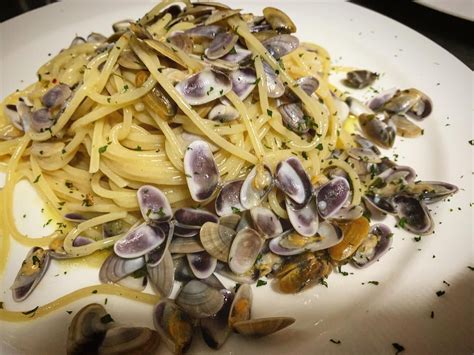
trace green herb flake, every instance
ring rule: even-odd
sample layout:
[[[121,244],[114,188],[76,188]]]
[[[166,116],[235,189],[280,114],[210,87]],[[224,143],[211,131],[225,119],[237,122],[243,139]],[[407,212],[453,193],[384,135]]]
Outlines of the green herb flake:
[[[68,310],[67,309],[66,313],[71,314],[72,314],[72,311]]]
[[[111,102],[111,98],[109,96],[107,99],[108,104],[109,103]]]
[[[240,211],[240,209],[236,207],[232,206],[231,208],[233,213],[239,213]]]
[[[317,149],[321,151],[323,150],[323,146],[322,143],[320,143],[316,146],[316,150]]]
[[[108,300],[109,299],[105,298],[104,303],[104,305],[107,305]]]
[[[468,141],[470,145],[474,145],[474,139],[472,139]]]
[[[437,297],[440,297],[444,295],[445,293],[445,291],[439,290],[436,292]]]
[[[101,147],[98,149],[99,154],[101,154],[105,153],[108,147],[108,145],[105,145]]]
[[[338,272],[344,276],[348,276],[349,274],[348,272],[342,271],[342,267],[340,264],[337,268]]]
[[[407,219],[405,217],[401,217],[398,223],[398,224],[401,228],[405,228],[406,222],[407,224]]]
[[[242,285],[240,283],[236,283],[234,287],[234,293],[236,293],[240,287]]]
[[[377,286],[378,284],[379,286],[379,282],[377,281],[368,281],[368,284],[372,284]]]
[[[158,211],[156,212],[154,212],[160,216],[160,217],[164,217],[165,215],[164,210],[163,212],[163,207],[160,207]]]
[[[259,78],[255,78],[257,79],[253,82],[254,85],[258,85],[258,84],[261,80],[261,78],[257,77]]]
[[[97,294],[98,291],[96,290],[94,290],[90,293],[95,294]]]
[[[431,311],[430,318],[433,319],[434,319],[434,311]]]
[[[328,284],[326,280],[323,278],[320,280],[320,284],[326,287],[327,288],[328,288]]]
[[[34,184],[38,182],[41,176],[41,174],[39,174],[35,179],[33,182]]]
[[[3,302],[0,302],[0,309],[3,309]]]
[[[49,225],[52,221],[52,219],[49,219],[44,225],[43,223],[43,228]]]
[[[341,344],[341,341],[340,340],[336,340],[331,338],[330,341],[331,342],[335,344]]]
[[[472,271],[474,271],[474,267],[472,266],[467,266],[468,269]]]
[[[127,92],[129,88],[129,86],[128,85],[124,85],[123,90],[125,92]]]
[[[418,237],[414,237],[413,239],[415,242],[419,242],[421,240],[421,236],[416,236]]]
[[[209,96],[210,94],[210,93],[215,89],[211,86],[207,92],[206,95]]]
[[[395,354],[398,354],[404,351],[405,350],[404,346],[403,346],[398,343],[392,343],[392,346],[395,348],[396,352]]]
[[[106,324],[111,323],[109,322],[114,322],[114,321],[110,314],[107,314],[100,318],[101,323]]]
[[[306,160],[308,160],[308,156],[306,152],[302,152],[302,157]]]
[[[268,109],[267,110],[267,115],[270,117],[272,117],[272,113],[273,114],[272,110]]]
[[[258,287],[266,285],[267,283],[266,281],[259,279],[257,282],[256,288],[257,287]]]

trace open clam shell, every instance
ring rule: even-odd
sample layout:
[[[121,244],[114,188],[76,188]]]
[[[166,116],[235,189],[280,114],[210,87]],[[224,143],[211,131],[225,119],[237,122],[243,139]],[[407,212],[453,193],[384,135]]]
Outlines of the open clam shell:
[[[208,222],[212,222],[217,223],[219,218],[212,213],[202,209],[184,208],[180,208],[175,211],[174,216],[175,220],[180,223],[185,225],[194,226],[201,226]]]
[[[389,227],[383,224],[375,224],[370,228],[368,237],[360,246],[354,254],[351,261],[352,265],[358,268],[364,268],[376,262],[383,254],[387,252],[391,245],[392,241],[392,233]]]
[[[163,243],[153,250],[144,255],[147,264],[151,266],[155,266],[159,264],[164,256],[167,249],[168,249],[173,237],[174,233],[174,223],[170,223],[167,225],[161,223],[160,227],[166,235],[166,239]]]
[[[233,325],[233,329],[240,334],[247,336],[257,336],[257,337],[269,335],[281,330],[289,326],[295,322],[295,319],[291,317],[270,317],[268,318],[252,319],[244,321],[235,322]]]
[[[147,265],[147,272],[149,281],[153,288],[155,290],[163,297],[169,297],[172,291],[174,283],[174,266],[172,256],[168,249],[164,254],[163,258],[159,264],[155,266]]]
[[[397,196],[393,199],[399,220],[399,225],[403,228],[412,233],[419,235],[426,235],[431,233],[434,227],[434,223],[428,210],[424,203],[417,198],[402,194]]]
[[[319,226],[319,218],[317,206],[314,198],[310,199],[310,200],[303,208],[299,209],[293,209],[291,201],[287,197],[286,205],[286,209],[288,216],[289,220],[295,231],[304,236],[313,236],[317,233]]]
[[[99,280],[103,283],[114,283],[119,281],[125,277],[144,267],[145,265],[145,261],[143,257],[133,258],[121,258],[113,253],[106,258],[101,267],[99,273]]]
[[[335,177],[327,183],[319,188],[316,194],[316,198],[318,210],[322,218],[326,218],[330,217],[334,215],[345,205],[349,198],[350,194],[350,186],[348,182],[345,178],[339,177]]]
[[[251,317],[251,313],[253,298],[252,290],[250,285],[246,284],[242,284],[239,288],[236,293],[233,301],[230,308],[228,318],[228,323],[231,328],[237,322],[249,320]]]
[[[230,291],[226,289],[220,290],[224,298],[224,304],[220,310],[214,315],[210,317],[201,319],[200,324],[203,339],[210,348],[215,349],[220,349],[231,333],[228,321],[231,306],[234,299],[234,294]]]
[[[250,215],[252,219],[253,225],[256,230],[261,233],[264,238],[269,239],[275,237],[283,232],[283,228],[280,221],[273,211],[264,207],[258,206],[250,209]]]
[[[295,50],[299,45],[299,41],[297,37],[287,34],[282,34],[266,39],[262,43],[271,55],[277,60]]]
[[[250,172],[245,179],[241,187],[240,194],[240,202],[244,209],[249,209],[256,206],[260,205],[263,200],[269,193],[273,185],[273,179],[270,168],[265,165],[256,165]]]
[[[200,239],[202,244],[207,252],[214,257],[220,261],[227,262],[232,242],[236,234],[234,230],[227,227],[226,226],[211,222],[207,222],[201,227],[200,234]]]
[[[224,216],[234,214],[232,213],[243,211],[245,208],[241,205],[240,198],[240,194],[241,190],[244,180],[234,180],[225,183],[219,192],[215,201],[215,205],[216,213],[220,216]]]
[[[256,85],[256,73],[254,69],[250,67],[235,70],[229,74],[232,84],[232,89],[237,95],[241,100],[243,100],[248,97],[251,92],[252,92]]]
[[[204,69],[203,71],[199,72],[178,83],[175,87],[176,89],[190,105],[201,105],[210,102],[223,96],[232,89],[232,83],[229,77],[222,72],[210,69]]]
[[[229,53],[237,42],[239,37],[232,33],[227,32],[223,32],[216,35],[208,46],[205,51],[205,55],[210,59],[217,59],[222,57]]]
[[[179,237],[174,237],[169,247],[169,251],[174,254],[183,254],[200,252],[205,250],[203,246],[197,237],[185,237],[187,238]]]
[[[98,350],[98,354],[135,354],[139,353],[150,354],[156,352],[160,344],[160,338],[157,332],[148,328],[142,327],[128,327],[121,326],[117,327],[111,328],[106,331],[105,336]]]
[[[181,290],[176,299],[176,304],[192,317],[198,319],[210,317],[218,312],[224,304],[224,297],[220,292],[220,291],[198,280],[190,280]]]
[[[187,147],[184,157],[184,168],[187,183],[191,196],[194,201],[200,202],[208,200],[214,194],[219,182],[219,172],[209,145],[203,141],[194,141]]]
[[[20,302],[26,299],[37,286],[45,274],[49,266],[51,258],[48,251],[40,247],[33,247],[27,254],[19,270],[11,287],[12,297],[15,302]]]
[[[186,255],[189,265],[194,275],[199,279],[205,279],[211,276],[215,270],[217,263],[217,259],[213,257],[205,251],[195,253],[190,253]]]

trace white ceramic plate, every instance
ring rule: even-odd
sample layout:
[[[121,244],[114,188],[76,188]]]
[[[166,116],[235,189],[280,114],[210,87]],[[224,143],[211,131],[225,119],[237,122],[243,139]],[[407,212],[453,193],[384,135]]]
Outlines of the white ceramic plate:
[[[474,2],[471,0],[416,0],[415,2],[441,12],[458,17],[472,21],[474,21]]]
[[[417,140],[399,139],[395,150],[387,155],[398,154],[400,163],[413,166],[421,179],[449,181],[459,186],[461,191],[448,201],[432,207],[437,232],[416,243],[411,235],[395,229],[393,249],[376,264],[362,272],[346,266],[344,270],[355,274],[346,277],[333,273],[328,281],[329,287],[318,286],[296,295],[279,295],[268,286],[255,288],[254,316],[292,315],[298,320],[291,328],[266,338],[250,340],[234,335],[217,354],[343,354],[391,354],[395,352],[392,343],[404,345],[407,354],[470,353],[474,350],[472,314],[473,273],[467,266],[474,266],[472,251],[472,146],[467,142],[472,139],[472,72],[451,54],[412,30],[387,18],[352,4],[339,2],[276,2],[271,5],[280,7],[290,15],[298,26],[298,35],[301,39],[318,43],[328,49],[336,63],[370,69],[385,75],[374,86],[379,89],[395,86],[402,88],[416,87],[427,93],[434,101],[434,113],[422,124],[426,134]],[[36,68],[48,59],[48,53],[55,53],[67,45],[76,34],[85,35],[92,31],[111,33],[110,23],[125,18],[138,18],[153,6],[153,2],[83,2],[71,1],[45,7],[1,24],[1,96],[34,81]],[[65,346],[67,327],[75,312],[88,302],[104,303],[105,295],[91,295],[90,297],[37,321],[18,324],[0,323],[1,354],[61,354]],[[52,268],[31,296],[22,303],[12,303],[9,287],[27,249],[13,243],[7,270],[1,281],[2,292],[0,298],[7,309],[24,311],[46,303],[77,288],[98,283],[97,270],[53,263]],[[15,209],[21,231],[32,234],[47,233],[41,226],[48,218],[40,213],[40,202],[23,184],[17,194]],[[151,307],[109,296],[107,308],[116,321],[151,327]],[[228,5],[259,13],[265,4],[261,2],[229,2]],[[190,353],[201,354],[212,352],[200,341],[195,341]],[[443,297],[436,297],[437,290],[447,291]],[[373,280],[380,281],[378,286],[366,283]],[[387,223],[393,227],[394,221],[388,218]],[[339,345],[329,340],[341,340]]]

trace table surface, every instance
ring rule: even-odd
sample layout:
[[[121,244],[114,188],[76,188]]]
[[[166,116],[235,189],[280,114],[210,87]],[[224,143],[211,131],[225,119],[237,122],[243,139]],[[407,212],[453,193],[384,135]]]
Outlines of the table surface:
[[[473,32],[473,22],[452,16],[426,7],[408,0],[393,0],[389,1],[373,0],[351,0],[352,3],[365,7],[382,14],[408,26],[429,38],[443,47],[459,59],[471,69],[474,69],[474,48],[469,37]],[[32,9],[56,1],[54,0],[4,0],[4,7],[0,14],[0,21],[4,21],[15,16]]]

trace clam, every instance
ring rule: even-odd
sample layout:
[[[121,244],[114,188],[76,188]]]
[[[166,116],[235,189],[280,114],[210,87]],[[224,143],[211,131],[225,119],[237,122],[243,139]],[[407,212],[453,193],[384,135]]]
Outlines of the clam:
[[[368,236],[364,242],[359,247],[352,257],[352,265],[358,268],[363,268],[369,266],[380,258],[390,247],[392,240],[392,234],[390,228],[383,224],[376,224],[370,227]]]
[[[375,80],[379,78],[379,74],[365,70],[355,70],[347,73],[345,80],[343,80],[344,85],[356,89],[362,89],[367,87],[373,84]]]
[[[221,59],[227,62],[235,63],[239,64],[243,64],[250,60],[252,56],[252,52],[242,47],[237,43],[234,47],[234,51],[232,51],[227,54],[223,57]]]
[[[211,222],[207,222],[201,227],[200,234],[200,239],[202,244],[207,252],[214,257],[220,261],[227,262],[232,243],[236,233],[233,229]]]
[[[428,116],[432,110],[432,103],[428,96],[416,89],[406,89],[408,90],[397,91],[395,95],[388,101],[384,104],[383,108],[387,111],[398,114],[402,114],[407,113],[411,117],[416,119],[421,120]]]
[[[174,216],[175,220],[180,223],[185,225],[192,226],[201,226],[208,222],[212,222],[217,223],[219,218],[212,213],[205,210],[200,209],[186,208],[180,208],[175,211]]]
[[[382,108],[386,102],[387,102],[396,94],[397,90],[396,88],[390,88],[379,93],[375,96],[370,99],[367,103],[367,106],[372,110],[376,111]]]
[[[17,274],[11,287],[12,297],[15,302],[20,302],[26,299],[36,287],[45,274],[49,266],[50,260],[49,252],[40,247],[33,247],[27,254]]]
[[[272,7],[267,7],[263,9],[263,14],[267,22],[271,25],[272,29],[278,32],[287,34],[296,32],[296,27],[292,20],[282,11],[276,8]]]
[[[144,271],[140,270],[135,273],[131,275],[125,277],[117,282],[117,284],[129,289],[141,292],[144,291],[148,284],[148,279]]]
[[[203,339],[210,348],[218,350],[224,344],[231,332],[228,321],[231,306],[234,299],[234,294],[230,291],[226,289],[221,289],[220,291],[224,299],[224,304],[218,312],[210,317],[201,319],[200,322],[200,326]]]
[[[179,223],[175,223],[174,234],[176,236],[186,238],[190,238],[195,236],[199,234],[200,227],[198,226],[194,226],[184,225]]]
[[[283,124],[289,129],[294,132],[298,134],[303,134],[307,132],[310,128],[307,123],[307,120],[303,111],[299,103],[291,103],[287,104],[284,104],[278,107],[278,109],[282,117]]]
[[[92,218],[100,216],[99,215],[99,214],[92,212],[70,212],[63,215],[64,219],[68,221],[76,223],[80,223]]]
[[[134,21],[130,19],[126,19],[124,20],[118,21],[112,24],[112,28],[115,33],[118,33],[127,31],[130,27],[130,24]]]
[[[156,248],[144,255],[147,264],[151,266],[155,266],[159,264],[163,258],[167,249],[168,249],[173,237],[175,228],[174,223],[162,224],[161,223],[160,227],[166,235],[166,240]]]
[[[294,208],[303,208],[308,202],[312,196],[312,186],[309,177],[300,161],[296,157],[291,157],[277,164],[275,175],[278,188],[284,192],[294,203]]]
[[[183,254],[200,252],[205,250],[203,246],[199,240],[195,237],[185,237],[187,238],[179,237],[174,237],[169,246],[169,251],[174,254],[179,253],[185,253]]]
[[[228,323],[231,328],[237,322],[249,320],[251,317],[251,310],[253,298],[251,286],[247,284],[241,284],[236,293],[233,301],[229,310]]]
[[[350,186],[348,182],[345,178],[339,177],[335,177],[327,183],[319,188],[316,194],[316,200],[318,208],[319,213],[322,218],[328,218],[335,214],[345,205],[349,198],[350,192]]]
[[[419,94],[420,98],[407,112],[407,116],[408,115],[412,118],[420,121],[422,120],[431,114],[433,105],[431,99],[426,95],[420,91],[415,89],[412,90],[414,90]]]
[[[285,92],[285,87],[283,83],[273,69],[265,62],[263,62],[263,66],[267,87],[267,93],[269,98],[277,98],[282,97]]]
[[[387,149],[392,147],[394,143],[396,134],[396,129],[393,124],[389,121],[381,120],[385,117],[382,115],[365,114],[361,114],[358,118],[362,130],[365,136],[378,146]]]
[[[106,258],[101,267],[99,273],[99,280],[103,283],[113,283],[117,282],[127,276],[139,270],[145,266],[145,261],[143,257],[125,259],[118,256],[113,253]]]
[[[227,264],[221,263],[223,262],[218,262],[216,269],[216,273],[229,279],[237,283],[244,284],[254,284],[258,279],[260,274],[258,268],[252,267],[247,273],[239,275],[231,271]]]
[[[107,330],[104,338],[98,350],[98,354],[112,354],[116,355],[141,354],[151,354],[157,351],[160,344],[160,338],[157,332],[148,328],[142,327],[131,327],[119,326]]]
[[[184,33],[182,32],[174,32],[171,36],[167,37],[167,41],[168,41],[185,52],[186,53],[192,53],[193,47],[193,43],[190,37]]]
[[[219,192],[215,201],[215,205],[216,213],[220,216],[224,216],[232,214],[244,210],[244,208],[241,204],[240,199],[240,194],[241,190],[244,180],[234,180],[225,183],[222,188]]]
[[[262,43],[271,55],[277,60],[295,50],[299,45],[299,41],[297,37],[287,34],[282,34],[266,39]]]
[[[145,221],[149,222],[158,223],[165,222],[171,219],[172,215],[172,212],[170,204],[164,193],[159,189],[153,186],[149,185],[142,185],[137,191],[137,198],[141,213]]]
[[[198,26],[184,31],[184,33],[192,39],[200,39],[204,38],[211,39],[215,38],[217,34],[225,31],[226,30],[222,27],[217,25],[205,25],[201,26]]]
[[[229,214],[219,218],[219,225],[221,225],[229,228],[233,230],[235,230],[240,221],[241,217],[237,214]]]
[[[311,76],[307,76],[303,77],[301,77],[295,81],[297,85],[310,96],[317,90],[319,86],[319,82],[315,77]]]
[[[361,205],[357,205],[355,206],[347,207],[343,207],[335,214],[331,217],[331,220],[334,220],[340,222],[345,222],[353,220],[359,218],[363,215],[364,211],[364,209]]]
[[[381,153],[378,147],[373,143],[369,140],[362,136],[358,134],[353,134],[352,136],[354,140],[362,149],[367,150],[372,150],[376,155],[380,155]]]
[[[348,105],[350,113],[357,117],[363,114],[369,115],[374,114],[374,110],[373,112],[369,107],[359,100],[353,97],[348,97],[346,100],[346,104]]]
[[[86,41],[83,37],[77,36],[70,42],[69,48],[86,43]]]
[[[218,59],[224,56],[230,52],[237,42],[239,37],[233,33],[225,32],[221,32],[215,36],[205,51],[205,55],[210,59]]]
[[[316,236],[304,236],[295,232],[292,230],[288,230],[270,241],[269,247],[272,252],[278,255],[286,256],[291,255],[297,255],[309,250],[310,251],[317,251],[329,248],[341,242],[343,235],[342,231],[338,226],[325,221],[325,222],[320,223]]]
[[[218,290],[198,280],[190,280],[181,290],[176,299],[176,304],[193,318],[206,318],[215,314],[220,310],[224,303],[224,297]]]
[[[367,193],[363,198],[364,202],[366,206],[372,214],[376,213],[376,219],[382,219],[385,215],[390,214],[396,214],[395,208],[390,198],[385,197],[377,194],[373,194]],[[380,216],[381,213],[384,216]]]
[[[420,200],[427,204],[435,203],[450,196],[458,191],[458,188],[454,185],[448,183],[435,181],[419,181],[415,183],[411,183],[407,185],[404,191],[407,193],[416,197]]]
[[[99,33],[93,32],[91,32],[87,37],[87,42],[90,43],[98,43],[98,44],[106,42],[107,38],[107,37]]]
[[[234,330],[240,334],[247,336],[258,336],[256,337],[264,336],[272,334],[289,326],[295,322],[295,319],[290,317],[268,317],[270,318],[253,319],[244,321],[240,321],[233,324]]]
[[[109,321],[110,317],[102,305],[94,303],[84,307],[74,316],[68,329],[67,346],[67,354],[76,354],[97,353],[97,349],[103,341],[107,330],[112,326]]]
[[[172,301],[168,300],[163,300],[156,305],[153,312],[153,320],[155,328],[168,349],[174,354],[181,354],[186,352],[189,348],[191,344],[193,335],[193,330],[192,319]]]
[[[152,226],[144,223],[132,229],[122,238],[114,244],[114,250],[117,255],[124,258],[135,258],[142,256],[156,248],[165,241],[166,236],[162,229],[157,226]]]
[[[282,257],[270,251],[263,253],[261,257],[256,261],[255,266],[259,273],[260,277],[266,276],[271,273],[272,273],[280,268],[283,261]]]
[[[361,161],[367,163],[378,163],[382,162],[380,156],[371,149],[355,147],[356,148],[351,148],[348,152],[349,156],[353,158]]]
[[[59,107],[65,103],[67,99],[71,96],[72,90],[67,85],[63,84],[58,84],[50,89],[43,95],[42,99],[42,103],[45,107],[50,108],[55,108]]]
[[[31,112],[31,116],[30,125],[31,129],[36,132],[44,132],[50,129],[53,125],[55,120],[54,119],[51,114],[49,110],[45,108],[42,108],[35,111]],[[26,123],[23,123],[23,127],[24,125]]]
[[[4,108],[4,114],[9,120],[13,126],[21,131],[26,131],[28,128],[23,126],[29,126],[30,114],[30,108],[24,103],[20,101],[17,105],[7,104]]]
[[[239,118],[241,116],[240,115],[239,111],[232,106],[229,105],[219,104],[212,108],[208,115],[208,119],[221,122],[223,123],[226,122],[230,122],[235,120]]]
[[[240,202],[244,209],[249,209],[253,207],[258,206],[268,194],[272,187],[273,183],[273,179],[270,168],[268,166],[259,164],[254,167],[249,173],[245,179],[241,187],[240,194]]]
[[[173,288],[174,280],[174,267],[173,260],[169,251],[170,250],[166,250],[163,257],[161,261],[158,265],[154,266],[147,264],[147,272],[149,280],[153,288],[163,297],[169,297]]]
[[[144,98],[144,101],[150,109],[154,111],[162,117],[167,118],[174,117],[177,112],[177,105],[161,87],[157,83],[153,88]]]
[[[81,236],[77,236],[72,242],[73,247],[77,247],[87,245],[93,243],[95,240],[91,238]]]
[[[415,138],[423,134],[423,130],[417,125],[410,121],[405,115],[400,114],[396,114],[390,117],[390,121],[393,123],[396,128],[397,135],[402,137]]]
[[[258,232],[250,228],[245,228],[237,233],[232,243],[229,253],[228,266],[235,274],[243,274],[249,271],[254,264],[264,244],[264,239],[260,237]]]
[[[200,202],[208,200],[214,193],[219,182],[219,172],[211,150],[208,144],[203,141],[194,141],[188,146],[184,155],[184,168],[187,183],[191,196],[194,201]]]
[[[275,237],[283,232],[283,228],[280,221],[273,211],[264,207],[259,206],[253,207],[250,211],[250,216],[251,216],[254,228],[265,238],[268,239]]]
[[[398,225],[410,232],[419,235],[426,235],[432,232],[434,225],[433,221],[427,208],[424,203],[417,198],[402,194],[395,196],[393,200],[399,220]]]
[[[296,293],[318,282],[325,277],[331,272],[331,266],[326,260],[316,256],[312,252],[307,252],[287,260],[277,272],[275,275],[278,281],[279,290],[284,293]]]
[[[213,153],[218,151],[220,148],[217,146],[208,141],[205,137],[198,135],[189,133],[184,131],[181,135],[181,137],[187,147],[190,143],[191,143],[195,141],[204,141],[208,144],[210,148]]]
[[[206,19],[205,24],[206,25],[210,25],[221,21],[237,14],[242,10],[239,9],[222,9],[215,11]]]
[[[195,253],[190,253],[186,255],[190,267],[194,275],[199,279],[204,279],[210,277],[213,273],[216,267],[217,263],[217,259],[213,257],[205,251]]]
[[[359,218],[341,226],[343,233],[343,240],[334,246],[329,249],[329,254],[333,260],[340,261],[348,258],[352,256],[362,243],[364,242],[368,235],[369,229],[369,224],[368,220],[364,216]]]
[[[127,69],[136,70],[142,70],[146,69],[146,67],[136,55],[130,50],[124,50],[121,54],[117,61],[120,66]]]
[[[247,67],[234,71],[229,74],[232,84],[232,89],[241,100],[243,100],[248,97],[248,95],[252,92],[256,85],[256,74],[254,68]]]
[[[303,208],[299,209],[295,209],[292,207],[291,200],[287,199],[286,204],[286,210],[291,224],[297,233],[308,237],[313,236],[317,233],[319,226],[319,220],[318,211],[315,199],[313,197]]]

